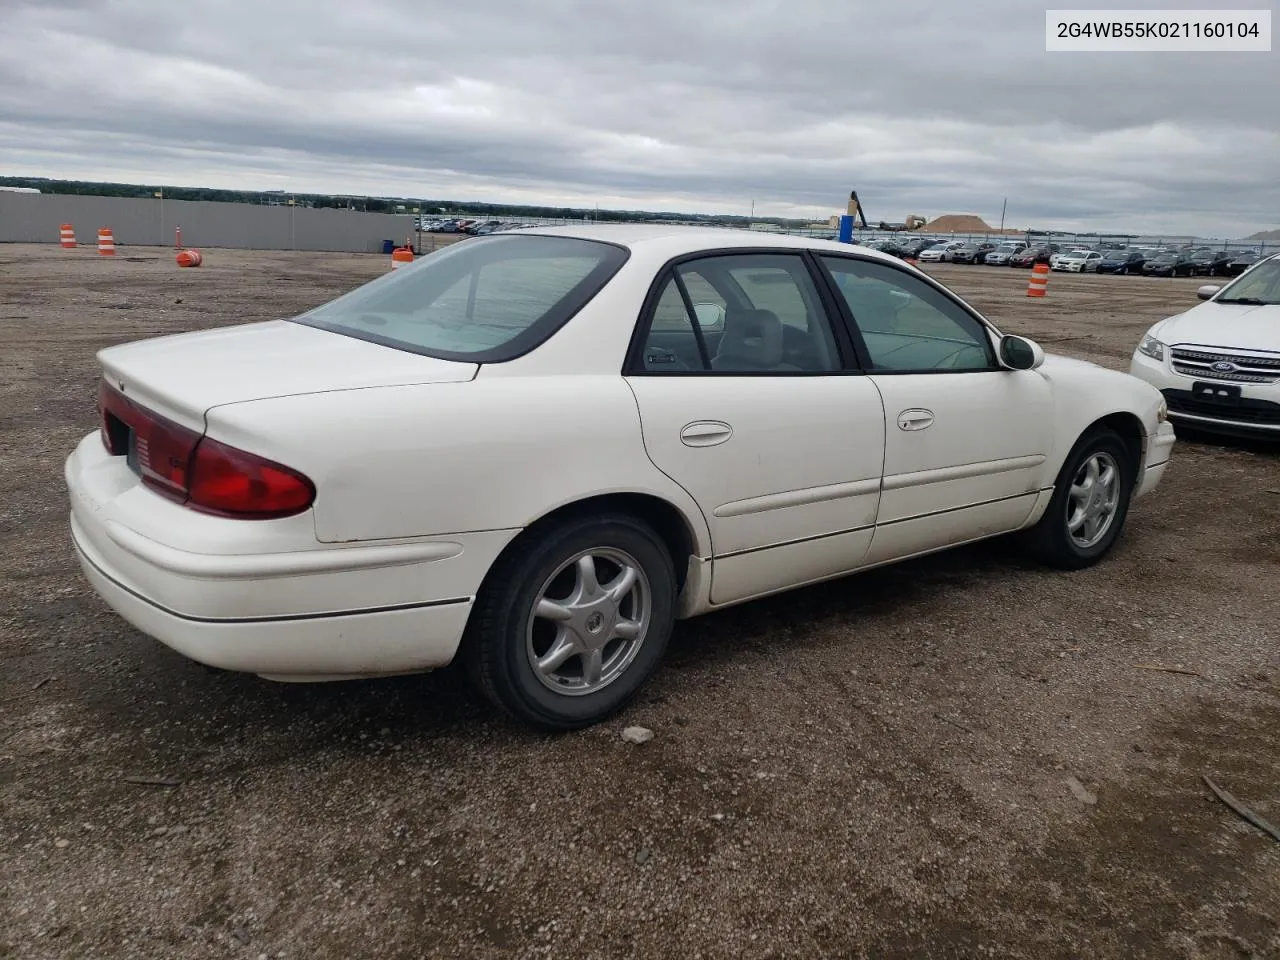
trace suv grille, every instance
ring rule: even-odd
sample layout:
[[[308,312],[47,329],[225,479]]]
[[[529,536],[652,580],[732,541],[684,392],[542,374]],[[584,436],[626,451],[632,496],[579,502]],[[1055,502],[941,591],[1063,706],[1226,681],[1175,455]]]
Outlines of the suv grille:
[[[1264,357],[1248,356],[1223,352],[1173,347],[1171,351],[1171,362],[1173,370],[1180,374],[1205,379],[1232,382],[1270,384],[1280,380],[1280,357]],[[1213,365],[1222,362],[1233,364],[1237,368],[1229,371],[1214,370]]]
[[[1167,389],[1162,391],[1171,414],[1183,413],[1215,419],[1268,426],[1280,426],[1280,403],[1244,398],[1237,404],[1226,404],[1196,397],[1189,391]]]

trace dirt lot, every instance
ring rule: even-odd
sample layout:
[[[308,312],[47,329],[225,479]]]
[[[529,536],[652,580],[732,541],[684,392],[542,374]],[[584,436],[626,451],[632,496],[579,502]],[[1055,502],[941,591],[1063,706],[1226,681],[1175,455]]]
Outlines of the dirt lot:
[[[1200,778],[1206,773],[1263,816],[1280,823],[1280,452],[1184,439],[1159,492],[1140,502],[1112,559],[1078,575],[1044,571],[992,542],[738,608],[679,626],[665,670],[617,722],[563,737],[532,735],[493,715],[452,673],[301,688],[203,669],[133,631],[90,593],[69,548],[62,460],[94,423],[95,350],[136,338],[292,314],[388,269],[385,257],[208,251],[204,268],[179,271],[166,250],[126,249],[112,262],[85,249],[0,245],[0,878],[0,956],[25,958],[348,957],[1259,957],[1280,955],[1280,845],[1211,799]],[[942,265],[933,271],[1008,329],[1040,338],[1048,348],[1120,368],[1147,324],[1194,303],[1195,281],[1053,275],[1046,301],[1027,300],[1025,270]],[[637,748],[618,735],[633,722],[655,729],[656,739]],[[1097,800],[1083,803],[1065,782],[1074,775]],[[170,778],[172,786],[131,783],[134,776]]]

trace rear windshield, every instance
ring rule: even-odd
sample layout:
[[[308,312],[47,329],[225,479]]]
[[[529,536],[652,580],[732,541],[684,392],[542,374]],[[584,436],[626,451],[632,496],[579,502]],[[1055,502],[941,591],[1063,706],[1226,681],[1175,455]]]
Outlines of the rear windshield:
[[[628,253],[620,246],[589,240],[521,234],[471,238],[449,246],[360,287],[296,318],[297,322],[419,354],[472,362],[499,362],[515,358],[539,345],[581,309],[625,263]]]

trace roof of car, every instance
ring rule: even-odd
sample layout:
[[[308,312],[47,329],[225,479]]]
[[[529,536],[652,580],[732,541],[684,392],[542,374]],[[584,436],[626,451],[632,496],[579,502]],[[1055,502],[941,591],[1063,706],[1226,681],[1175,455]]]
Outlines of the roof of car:
[[[763,231],[715,227],[657,224],[585,224],[572,226],[532,227],[520,232],[525,235],[561,236],[615,243],[634,249],[641,247],[658,250],[667,257],[707,250],[735,247],[814,249],[848,252],[851,245],[835,241]],[[900,262],[893,256],[871,248],[858,246],[858,250],[872,258],[893,262]]]

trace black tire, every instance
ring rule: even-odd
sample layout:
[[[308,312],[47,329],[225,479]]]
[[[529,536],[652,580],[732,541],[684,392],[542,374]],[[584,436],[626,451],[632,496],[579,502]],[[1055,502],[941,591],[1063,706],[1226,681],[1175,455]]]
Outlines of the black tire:
[[[524,723],[547,730],[572,730],[599,723],[620,710],[653,674],[662,659],[673,626],[676,595],[676,578],[672,558],[660,537],[644,522],[621,512],[579,516],[540,529],[532,528],[492,569],[479,593],[463,642],[463,660],[471,680],[494,705]],[[536,674],[526,647],[534,606],[545,583],[565,564],[585,550],[619,550],[634,558],[647,580],[651,601],[649,625],[633,658],[613,680],[594,692],[571,695],[548,688]]]
[[[1118,434],[1107,428],[1098,428],[1085,434],[1077,443],[1068,456],[1057,478],[1053,495],[1042,517],[1024,536],[1024,543],[1034,557],[1049,566],[1064,570],[1078,570],[1095,564],[1110,551],[1121,534],[1131,500],[1135,479],[1130,450]],[[1097,543],[1084,547],[1075,542],[1068,529],[1070,490],[1077,475],[1088,460],[1098,453],[1108,454],[1114,460],[1119,474],[1117,484],[1118,501],[1110,525]]]

